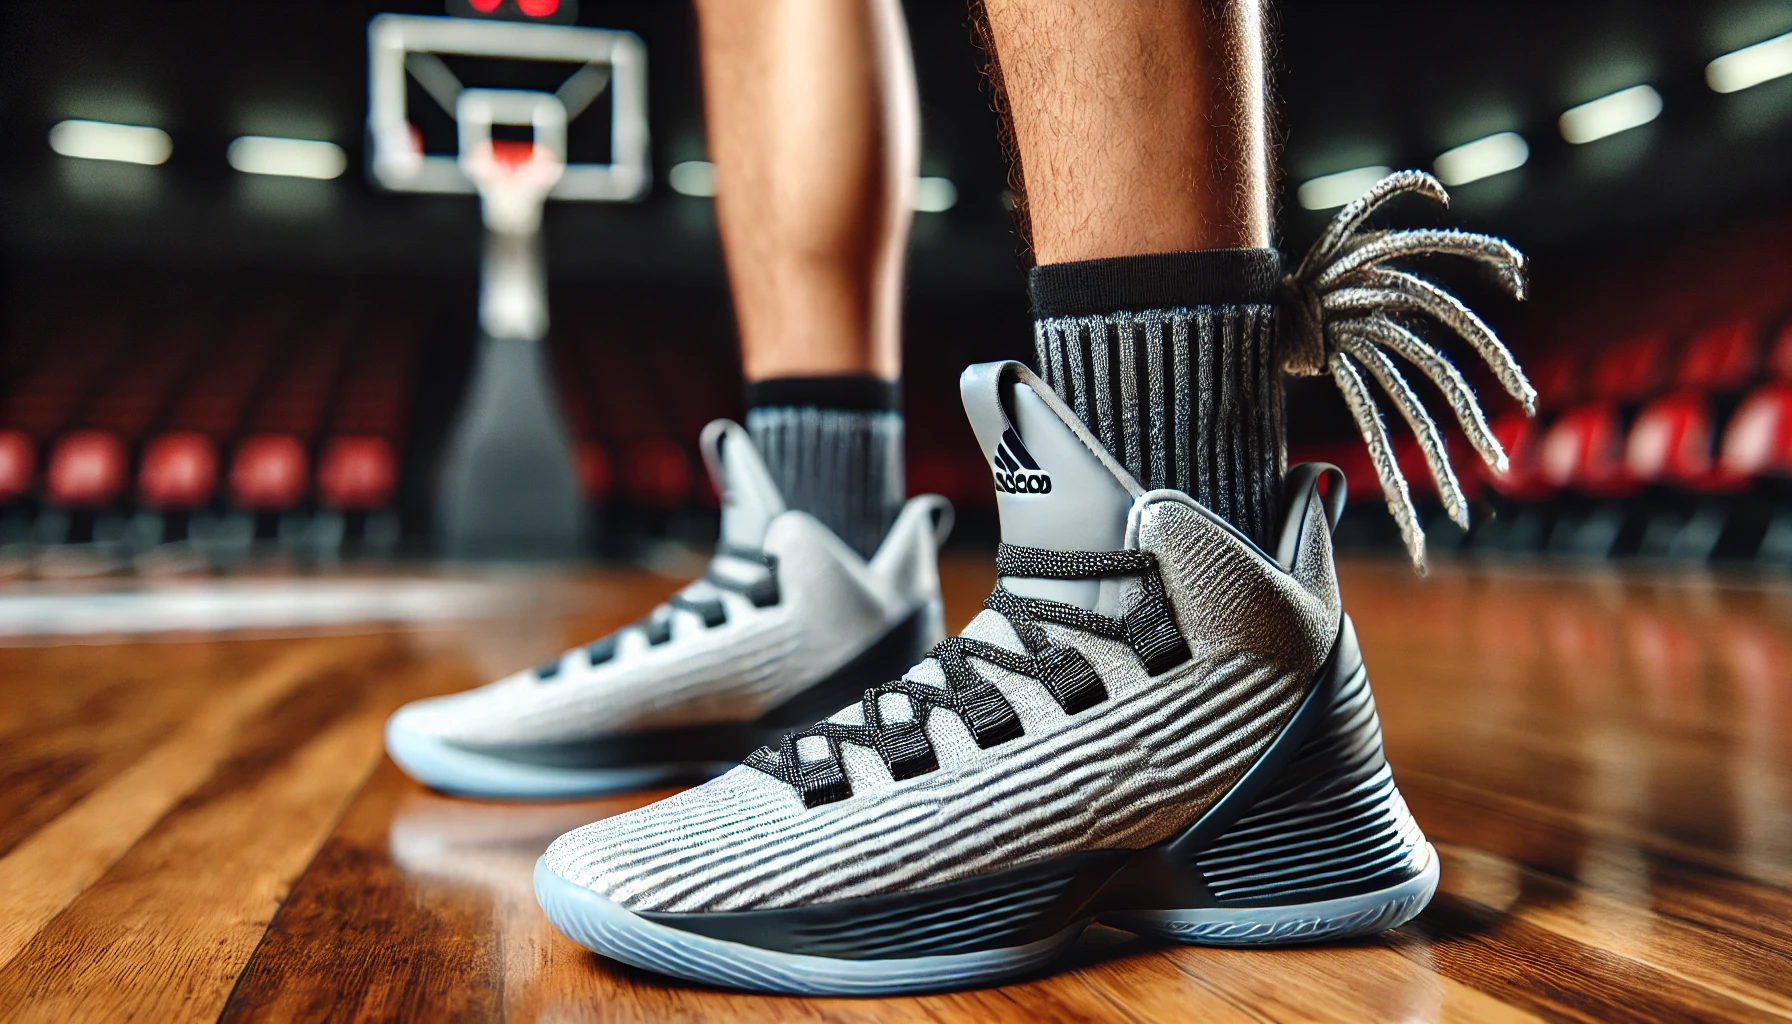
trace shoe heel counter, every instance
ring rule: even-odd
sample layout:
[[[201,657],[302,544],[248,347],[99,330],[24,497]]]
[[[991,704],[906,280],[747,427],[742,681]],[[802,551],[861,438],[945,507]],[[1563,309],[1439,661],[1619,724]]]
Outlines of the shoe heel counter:
[[[938,495],[923,495],[912,499],[905,505],[883,542],[868,564],[871,573],[884,582],[906,608],[941,602],[938,566],[938,550],[951,529],[953,514],[951,503]]]
[[[1381,728],[1369,680],[1347,620],[1339,640],[1346,663],[1340,664],[1324,712],[1289,760],[1241,815],[1215,837],[1191,853],[1189,862],[1216,906],[1240,906],[1314,902],[1381,890],[1415,878],[1426,869],[1430,855],[1426,840],[1399,793],[1383,749]]]
[[[1136,499],[1127,545],[1156,556],[1160,576],[1178,631],[1198,658],[1209,660],[1240,656],[1254,659],[1273,658],[1290,690],[1322,669],[1339,635],[1342,615],[1326,517],[1316,505],[1304,518],[1300,552],[1292,569],[1281,566],[1233,527],[1180,492],[1151,491]],[[1265,645],[1264,636],[1279,638],[1275,645]]]
[[[1303,474],[1290,496],[1287,520],[1277,544],[1277,561],[1312,597],[1341,616],[1341,606],[1332,533],[1335,525],[1332,509],[1318,491],[1319,474]]]
[[[1102,922],[1145,935],[1206,945],[1269,946],[1340,939],[1377,933],[1408,921],[1428,904],[1439,880],[1436,856],[1398,793],[1383,751],[1379,718],[1351,625],[1346,618],[1324,675],[1284,736],[1204,817],[1181,836],[1134,862],[1097,904]]]

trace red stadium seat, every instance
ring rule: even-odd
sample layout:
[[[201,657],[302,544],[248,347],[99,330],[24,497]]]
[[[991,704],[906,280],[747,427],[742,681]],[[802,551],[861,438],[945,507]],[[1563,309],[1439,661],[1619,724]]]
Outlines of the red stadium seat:
[[[1550,425],[1540,443],[1537,465],[1541,479],[1553,487],[1571,489],[1593,497],[1613,498],[1626,496],[1636,489],[1625,468],[1625,438],[1616,408],[1605,403],[1577,407],[1566,412]]]
[[[1667,335],[1660,333],[1650,333],[1607,345],[1594,358],[1589,374],[1590,394],[1596,398],[1629,403],[1645,398],[1658,384],[1668,344]]]
[[[1737,479],[1759,478],[1773,476],[1792,476],[1792,382],[1776,382],[1762,386],[1747,397],[1732,416],[1726,428],[1718,460],[1720,474]]]
[[[1768,374],[1777,380],[1792,381],[1792,316],[1779,327],[1772,344],[1766,361]]]
[[[1395,461],[1407,483],[1410,494],[1416,499],[1437,497],[1438,491],[1425,458],[1416,438],[1405,433],[1394,437]]]
[[[1579,397],[1579,360],[1576,353],[1564,351],[1545,354],[1526,366],[1527,372],[1538,394],[1538,403],[1540,408],[1556,408]]]
[[[1704,328],[1690,339],[1680,358],[1674,374],[1674,384],[1679,387],[1723,391],[1737,390],[1745,385],[1755,368],[1757,355],[1756,334],[1752,324],[1744,320],[1730,320]]]
[[[1410,493],[1416,498],[1437,498],[1440,494],[1430,466],[1416,437],[1409,433],[1399,435],[1395,440],[1396,461],[1408,483]],[[1446,452],[1449,463],[1456,475],[1465,497],[1473,501],[1479,494],[1485,478],[1476,471],[1476,466],[1486,466],[1477,453],[1473,451],[1464,437],[1450,433],[1445,435]]]
[[[625,464],[625,486],[630,499],[641,506],[661,509],[680,508],[693,498],[693,483],[690,462],[684,450],[672,441],[660,437],[635,441],[628,449]]]
[[[46,499],[53,504],[68,508],[90,509],[105,506],[115,500],[124,489],[127,478],[127,461],[124,446],[115,434],[97,430],[81,430],[66,434],[58,440],[52,451],[46,475]]]
[[[0,502],[7,502],[18,498],[29,492],[34,482],[36,465],[35,446],[30,437],[20,430],[0,430]]]
[[[383,438],[370,436],[344,436],[332,439],[325,447],[320,462],[317,481],[319,493],[326,507],[341,511],[371,511],[386,507],[397,488],[397,461],[390,445]]]
[[[1479,473],[1495,491],[1513,500],[1526,501],[1549,497],[1557,488],[1540,472],[1540,440],[1544,432],[1536,419],[1516,410],[1494,420],[1489,427],[1508,456],[1508,470],[1503,473],[1497,472],[1478,459]]]
[[[1685,391],[1654,400],[1640,411],[1628,434],[1625,452],[1625,471],[1635,481],[1646,484],[1665,484],[1704,490],[1721,489],[1712,474],[1713,423],[1709,402],[1701,392]]]
[[[972,453],[958,454],[935,451],[923,451],[912,454],[907,463],[907,481],[911,493],[938,493],[948,498],[961,508],[989,504],[993,495],[990,468]]]
[[[282,434],[262,434],[245,437],[237,446],[229,479],[231,500],[238,507],[259,511],[284,511],[297,505],[305,495],[308,481],[308,460],[304,449],[296,437]]]
[[[581,491],[586,500],[592,502],[603,502],[609,495],[613,480],[613,471],[608,451],[600,442],[584,440],[577,443],[574,451],[576,472]]]
[[[490,141],[492,160],[497,164],[509,170],[516,170],[529,162],[534,152],[533,141],[523,140],[494,139]]]
[[[215,446],[206,435],[190,432],[178,432],[156,436],[146,446],[142,455],[138,478],[138,490],[143,504],[150,508],[168,510],[190,510],[200,508],[209,503],[217,485],[218,461]]]

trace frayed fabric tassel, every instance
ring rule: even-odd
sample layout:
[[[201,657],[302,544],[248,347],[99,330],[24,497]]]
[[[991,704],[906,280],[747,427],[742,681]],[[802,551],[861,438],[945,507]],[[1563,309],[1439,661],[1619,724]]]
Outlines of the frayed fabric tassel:
[[[1518,300],[1525,296],[1525,258],[1515,247],[1496,237],[1451,230],[1362,231],[1363,222],[1379,207],[1399,194],[1416,193],[1448,207],[1448,194],[1430,174],[1409,170],[1388,175],[1338,214],[1295,270],[1283,279],[1285,310],[1280,341],[1283,370],[1295,376],[1331,375],[1343,395],[1374,463],[1387,504],[1397,523],[1416,571],[1425,572],[1424,534],[1368,379],[1379,385],[1414,432],[1450,519],[1466,529],[1469,524],[1466,497],[1449,462],[1441,430],[1388,353],[1399,355],[1441,390],[1472,446],[1495,471],[1506,471],[1508,458],[1491,431],[1474,392],[1451,362],[1436,348],[1399,322],[1403,316],[1429,317],[1461,336],[1492,369],[1504,389],[1534,415],[1536,393],[1508,348],[1474,312],[1448,292],[1408,272],[1386,265],[1392,261],[1432,255],[1458,255],[1491,267],[1504,288]]]

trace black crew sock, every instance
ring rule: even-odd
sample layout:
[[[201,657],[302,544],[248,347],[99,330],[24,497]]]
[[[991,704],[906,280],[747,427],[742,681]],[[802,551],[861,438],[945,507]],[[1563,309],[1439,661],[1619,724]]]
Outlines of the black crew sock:
[[[746,426],[789,506],[815,516],[862,556],[869,558],[877,549],[904,502],[903,431],[899,384],[868,375],[776,378],[746,384]]]
[[[1278,255],[1273,249],[1228,249],[1113,258],[1038,266],[1029,272],[1040,373],[1110,451],[1147,489],[1172,488],[1184,491],[1261,544],[1268,543],[1277,512],[1285,457],[1281,373],[1274,356],[1275,300],[1280,275]]]

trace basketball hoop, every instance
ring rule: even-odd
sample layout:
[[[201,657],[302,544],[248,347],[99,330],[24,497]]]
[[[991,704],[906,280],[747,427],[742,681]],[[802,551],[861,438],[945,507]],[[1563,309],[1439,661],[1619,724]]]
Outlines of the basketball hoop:
[[[632,33],[580,27],[384,14],[369,22],[369,174],[378,185],[394,191],[479,195],[486,233],[479,290],[480,357],[445,455],[439,508],[445,545],[450,554],[503,555],[564,554],[576,549],[584,528],[570,454],[541,347],[549,322],[541,237],[542,212],[546,201],[637,201],[650,187],[644,46]],[[568,74],[554,90],[472,87],[461,80],[480,60],[568,65]],[[567,126],[606,92],[610,95],[609,163],[569,161]],[[429,152],[407,108],[411,79],[457,123],[455,153]],[[529,129],[528,140],[493,137],[495,126]],[[543,78],[536,67],[524,81]],[[459,72],[441,58],[457,58]]]
[[[393,191],[473,194],[479,188],[466,169],[467,124],[460,115],[463,93],[482,93],[498,116],[482,119],[488,140],[490,124],[532,124],[543,96],[559,103],[559,159],[565,162],[565,128],[606,92],[610,95],[610,163],[569,162],[548,192],[549,199],[568,201],[636,201],[645,195],[650,185],[646,99],[645,47],[634,33],[596,28],[499,22],[457,18],[382,14],[369,23],[369,126],[373,152],[369,168],[376,183]],[[441,55],[566,64],[576,68],[553,93],[506,89],[469,89],[441,59]],[[456,155],[426,153],[409,116],[406,80],[413,77],[430,97],[461,124],[461,151]],[[528,106],[524,120],[507,120]],[[536,145],[542,144],[539,124]]]
[[[538,340],[547,330],[546,288],[538,238],[545,201],[632,201],[644,196],[649,184],[644,46],[632,33],[583,27],[495,22],[470,19],[381,14],[369,23],[369,124],[372,153],[369,170],[376,183],[395,191],[478,194],[488,233],[481,283],[481,324],[489,336]],[[441,56],[566,64],[570,71],[555,91],[470,87]],[[606,92],[610,95],[610,163],[571,162],[568,158],[568,125]],[[409,113],[407,76],[456,120],[457,152],[428,153]],[[530,141],[495,139],[493,126],[530,128]]]
[[[566,109],[558,97],[550,93],[522,90],[462,89],[455,110],[459,131],[459,165],[480,194],[485,223],[491,231],[507,234],[525,234],[539,230],[542,208],[547,198],[566,173]],[[533,131],[532,141],[493,140],[492,125],[529,126]]]

